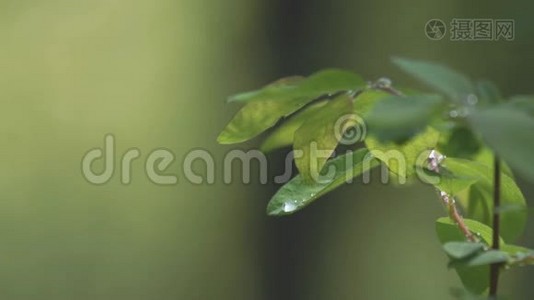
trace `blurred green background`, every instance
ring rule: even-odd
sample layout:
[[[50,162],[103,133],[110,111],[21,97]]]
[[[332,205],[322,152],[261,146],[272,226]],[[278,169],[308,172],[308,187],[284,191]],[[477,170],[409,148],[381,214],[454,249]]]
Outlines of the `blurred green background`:
[[[325,67],[349,68],[372,80],[385,75],[400,84],[414,84],[388,62],[392,55],[441,61],[476,77],[493,79],[506,93],[534,93],[532,82],[534,62],[534,4],[530,1],[413,1],[409,4],[390,1],[335,1],[95,0],[0,0],[0,168],[0,299],[450,299],[450,288],[461,286],[454,272],[445,268],[447,261],[434,234],[434,219],[445,214],[431,187],[416,186],[400,188],[356,184],[340,189],[292,217],[268,218],[263,210],[277,186],[235,183],[227,185],[222,183],[222,158],[233,147],[216,145],[215,137],[239,107],[223,102],[228,95],[254,88],[285,75],[307,74]],[[426,21],[439,17],[447,23],[453,18],[492,18],[515,19],[517,36],[513,42],[458,42],[429,40],[423,32]],[[117,158],[129,148],[138,147],[142,158],[133,162],[132,184],[122,185],[117,171],[110,182],[98,187],[85,181],[80,170],[82,156],[91,148],[101,147],[106,133],[116,136]],[[194,185],[186,181],[181,171],[183,157],[193,148],[208,149],[217,159],[216,185]],[[153,148],[170,148],[177,157],[169,171],[179,175],[179,184],[171,186],[154,185],[143,172],[144,160]],[[513,299],[533,299],[532,272],[523,268],[505,275],[502,291]],[[283,150],[269,156],[276,173],[283,168]],[[534,247],[534,226],[531,221],[522,243]],[[534,195],[533,187],[522,183],[527,200]]]

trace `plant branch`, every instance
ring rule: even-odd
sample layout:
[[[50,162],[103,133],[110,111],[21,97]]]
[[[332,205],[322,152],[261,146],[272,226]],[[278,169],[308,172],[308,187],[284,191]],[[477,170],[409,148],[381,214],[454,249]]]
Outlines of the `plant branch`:
[[[500,216],[499,212],[500,202],[500,194],[501,179],[500,164],[500,160],[496,154],[494,157],[494,164],[493,187],[493,226],[492,249],[496,250],[500,250]],[[489,295],[490,299],[496,299],[499,279],[499,275],[501,264],[497,263],[490,266],[490,288]]]
[[[442,201],[447,208],[449,213],[449,217],[455,222],[462,233],[468,241],[473,242],[478,242],[478,238],[470,231],[468,227],[465,223],[456,205],[456,202],[454,198],[445,192],[438,189],[439,195]],[[440,164],[445,157],[433,149],[429,154],[428,159],[428,165],[427,167],[429,170],[438,174],[441,172]]]
[[[447,207],[449,212],[449,216],[457,225],[460,230],[469,242],[478,242],[477,237],[470,231],[468,227],[465,223],[463,218],[460,214],[458,210],[454,199],[444,192],[440,192],[440,196],[442,200]]]
[[[404,96],[404,94],[400,91],[396,89],[392,86],[392,82],[387,78],[380,78],[375,82],[370,84],[371,88],[373,89],[380,90],[395,96]]]

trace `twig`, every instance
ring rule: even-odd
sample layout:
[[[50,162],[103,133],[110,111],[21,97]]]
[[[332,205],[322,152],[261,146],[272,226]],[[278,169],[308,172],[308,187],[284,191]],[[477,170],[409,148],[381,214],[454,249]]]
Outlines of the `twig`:
[[[478,238],[470,231],[464,220],[460,214],[455,202],[454,198],[447,194],[446,192],[437,190],[439,191],[439,195],[442,201],[446,206],[448,208],[449,216],[457,225],[460,230],[466,238],[468,240],[472,242],[478,242]],[[431,150],[428,156],[428,164],[427,168],[438,175],[441,171],[440,167],[440,163],[446,158],[435,150]]]
[[[384,77],[379,79],[375,82],[371,84],[370,83],[371,88],[383,91],[392,95],[399,96],[404,96],[404,94],[400,91],[394,88],[390,79]]]
[[[470,231],[468,227],[465,223],[463,218],[460,214],[456,206],[455,200],[445,192],[441,191],[440,194],[441,199],[448,208],[449,213],[449,217],[455,222],[460,230],[466,238],[468,240],[471,242],[478,242],[478,238]]]

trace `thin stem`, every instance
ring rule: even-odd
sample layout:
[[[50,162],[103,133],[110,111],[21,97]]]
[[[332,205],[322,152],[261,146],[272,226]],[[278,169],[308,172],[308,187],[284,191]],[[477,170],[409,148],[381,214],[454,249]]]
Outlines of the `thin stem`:
[[[501,182],[500,161],[497,155],[495,155],[494,160],[493,190],[493,234],[492,249],[499,250],[500,246],[500,216],[499,212],[500,202],[500,190]],[[490,299],[496,299],[498,287],[499,277],[499,273],[501,265],[498,263],[491,265],[490,270],[490,289],[489,293]]]
[[[404,96],[404,94],[400,91],[394,88],[390,80],[386,78],[380,78],[375,82],[371,84],[370,83],[370,87],[374,89],[383,91],[392,95],[399,96]]]
[[[440,192],[440,196],[442,200],[447,207],[448,208],[449,216],[457,225],[460,230],[469,242],[478,242],[477,237],[470,231],[468,227],[465,223],[463,218],[460,214],[457,207],[454,199],[445,192]]]
[[[467,225],[465,223],[462,217],[459,213],[457,208],[454,202],[452,202],[449,206],[449,210],[450,216],[456,223],[459,228],[467,239],[471,242],[477,242],[478,240],[469,229]]]
[[[478,242],[478,238],[469,230],[458,210],[454,197],[450,196],[446,192],[438,190],[441,199],[448,209],[449,216],[457,225],[460,230],[464,235],[469,242]],[[429,170],[438,174],[440,173],[440,163],[445,157],[433,149],[428,156],[428,168]]]
[[[404,96],[404,94],[398,90],[394,88],[391,86],[384,86],[382,87],[378,87],[375,89],[380,90],[395,96]]]

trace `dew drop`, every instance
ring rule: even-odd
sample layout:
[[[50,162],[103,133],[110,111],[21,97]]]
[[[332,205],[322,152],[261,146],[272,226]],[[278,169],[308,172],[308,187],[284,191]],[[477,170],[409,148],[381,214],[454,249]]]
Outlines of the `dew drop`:
[[[467,104],[472,105],[476,105],[478,101],[478,99],[476,95],[472,94],[470,94],[469,96],[468,94],[467,100]]]
[[[291,200],[292,201],[289,201],[285,202],[283,207],[283,211],[287,213],[295,211],[297,208],[296,202]]]
[[[385,77],[381,77],[383,78],[380,78],[376,81],[375,86],[379,88],[390,88],[392,84],[392,83],[391,79]]]
[[[462,107],[459,112],[459,115],[462,117],[466,117],[468,114],[469,116],[470,110],[466,107]]]

